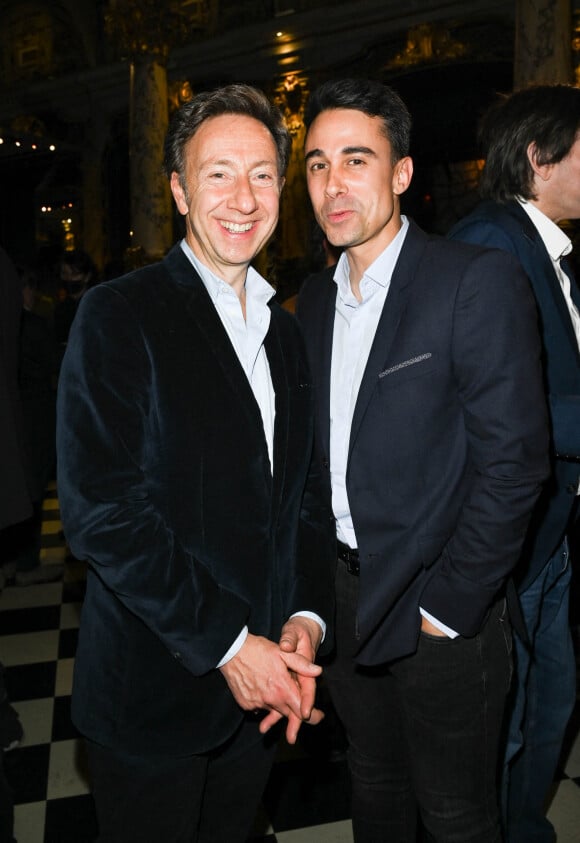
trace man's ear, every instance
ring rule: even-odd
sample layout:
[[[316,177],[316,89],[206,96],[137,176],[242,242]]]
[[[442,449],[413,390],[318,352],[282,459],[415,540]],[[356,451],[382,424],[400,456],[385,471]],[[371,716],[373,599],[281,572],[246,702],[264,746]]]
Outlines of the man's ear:
[[[413,172],[413,162],[409,155],[400,159],[395,165],[393,172],[393,193],[396,195],[400,195],[406,191],[411,183]]]
[[[181,183],[181,181],[177,172],[173,171],[171,175],[170,184],[171,190],[179,213],[185,216],[188,212],[188,204],[186,200],[185,192]]]
[[[553,168],[553,164],[538,164],[538,150],[535,142],[531,142],[527,149],[527,157],[531,167],[535,175],[536,176],[543,181],[547,181],[550,177]]]

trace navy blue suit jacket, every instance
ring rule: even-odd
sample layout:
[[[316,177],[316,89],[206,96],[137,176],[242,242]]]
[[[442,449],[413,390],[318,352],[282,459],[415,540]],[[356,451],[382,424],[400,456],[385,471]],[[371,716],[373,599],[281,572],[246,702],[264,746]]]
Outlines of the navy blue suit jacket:
[[[580,356],[568,309],[549,255],[537,230],[518,202],[512,200],[504,205],[488,200],[479,204],[474,211],[453,228],[449,236],[456,239],[502,249],[516,255],[528,277],[538,307],[543,349],[544,384],[548,399],[552,445],[552,474],[535,509],[518,570],[519,587],[522,591],[535,579],[562,541],[567,529],[580,475]],[[576,305],[580,308],[580,291],[572,280],[571,291]]]
[[[74,555],[90,562],[75,667],[72,708],[74,722],[82,733],[100,744],[135,754],[189,755],[204,752],[228,739],[243,717],[217,665],[246,623],[251,633],[278,640],[282,624],[294,611],[309,609],[328,619],[330,613],[331,573],[323,571],[316,544],[317,518],[314,510],[302,511],[304,545],[299,546],[298,526],[312,443],[312,388],[303,344],[295,319],[273,303],[265,346],[276,396],[273,476],[260,411],[248,381],[205,286],[178,245],[161,262],[92,289],[83,297],[71,332],[59,382],[58,411],[58,487],[64,529]],[[314,549],[311,558],[301,552],[306,544]]]
[[[519,557],[529,517],[547,470],[547,417],[541,379],[540,350],[534,303],[525,276],[514,259],[496,250],[483,250],[430,237],[411,223],[394,272],[361,384],[352,421],[346,483],[360,557],[360,584],[358,618],[360,645],[357,662],[369,665],[383,663],[414,652],[420,631],[420,606],[461,634],[471,636],[478,632],[490,607]],[[307,280],[301,292],[297,311],[304,330],[315,386],[317,409],[316,459],[321,472],[326,471],[326,506],[330,508],[329,449],[330,368],[337,289],[331,269]]]

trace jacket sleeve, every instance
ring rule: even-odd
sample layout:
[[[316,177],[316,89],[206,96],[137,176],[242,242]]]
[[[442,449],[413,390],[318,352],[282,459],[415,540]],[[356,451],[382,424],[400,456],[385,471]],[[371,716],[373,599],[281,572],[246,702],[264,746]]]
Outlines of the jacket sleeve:
[[[246,622],[250,608],[238,597],[214,579],[208,568],[187,552],[175,536],[155,500],[159,500],[163,458],[159,451],[152,364],[141,326],[123,294],[105,284],[88,292],[83,298],[72,329],[59,381],[57,433],[59,498],[65,534],[75,556],[87,560],[103,583],[128,610],[140,618],[182,664],[197,676],[216,666]]]
[[[465,636],[478,631],[487,607],[518,560],[533,507],[549,471],[547,412],[542,380],[541,353],[535,305],[526,276],[514,259],[494,249],[477,253],[467,265],[460,283],[454,308],[451,351],[456,383],[466,431],[470,480],[454,531],[444,549],[438,572],[429,582],[421,597],[421,607]]]
[[[555,456],[564,459],[580,459],[580,395],[555,392],[550,388],[549,379],[546,377],[548,392],[547,397],[549,410],[551,431]],[[512,254],[521,261],[517,241],[501,225],[490,220],[470,219],[459,223],[451,232],[451,238],[474,244],[497,248]]]

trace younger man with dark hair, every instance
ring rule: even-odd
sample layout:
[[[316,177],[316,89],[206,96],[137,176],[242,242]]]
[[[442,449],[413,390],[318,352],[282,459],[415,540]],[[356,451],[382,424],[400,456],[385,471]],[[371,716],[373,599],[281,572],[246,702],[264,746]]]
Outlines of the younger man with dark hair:
[[[415,843],[418,817],[435,843],[500,843],[496,772],[500,732],[511,667],[505,583],[518,557],[529,517],[547,469],[547,434],[534,303],[518,262],[501,253],[430,238],[400,212],[400,198],[411,182],[413,167],[409,153],[410,115],[393,90],[372,80],[343,80],[324,84],[309,101],[305,147],[308,187],[315,214],[330,243],[344,250],[337,264],[305,283],[297,311],[303,325],[316,389],[318,438],[315,465],[327,484],[325,501],[336,549],[336,655],[324,672],[338,713],[347,730],[353,794],[353,829],[356,843]]]

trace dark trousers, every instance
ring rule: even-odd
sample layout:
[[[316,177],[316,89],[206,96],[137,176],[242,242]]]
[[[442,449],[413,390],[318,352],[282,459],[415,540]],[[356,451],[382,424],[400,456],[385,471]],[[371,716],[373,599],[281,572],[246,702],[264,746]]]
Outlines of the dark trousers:
[[[12,789],[6,778],[4,752],[0,747],[0,840],[3,843],[12,843],[13,839],[14,821],[13,794]]]
[[[353,656],[356,649],[355,629],[358,582],[339,560],[336,585],[337,597],[336,657],[325,672],[331,697],[349,738],[348,758],[352,782],[352,809],[354,840],[358,843],[415,843],[422,824],[426,840],[438,843],[497,843],[501,840],[498,789],[498,755],[505,701],[511,674],[511,632],[503,599],[494,606],[481,632],[473,638],[443,638],[422,634],[416,652],[385,667],[366,669],[355,667]]]
[[[99,827],[98,843],[227,843],[243,843],[249,834],[274,758],[276,742],[273,738],[262,739],[257,730],[257,724],[253,722],[244,726],[237,737],[220,750],[204,755],[176,758],[151,758],[128,756],[87,741],[89,765]]]
[[[515,635],[515,681],[510,696],[511,704],[503,783],[505,834],[506,843],[554,843],[557,834],[545,814],[546,799],[555,776],[567,725],[576,701],[576,666],[569,619],[569,601],[572,570],[566,538],[538,576],[520,595],[521,607],[528,631],[530,644],[526,645]]]

